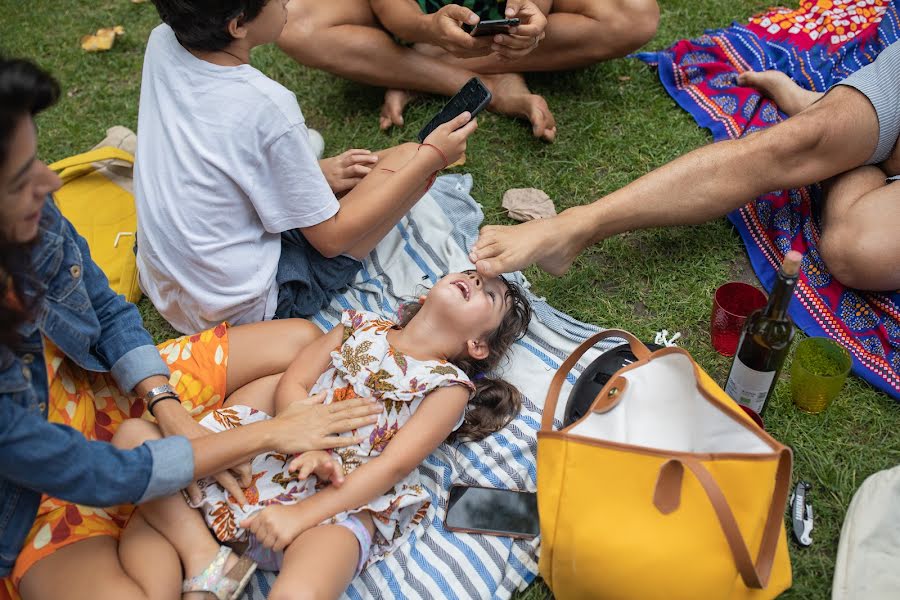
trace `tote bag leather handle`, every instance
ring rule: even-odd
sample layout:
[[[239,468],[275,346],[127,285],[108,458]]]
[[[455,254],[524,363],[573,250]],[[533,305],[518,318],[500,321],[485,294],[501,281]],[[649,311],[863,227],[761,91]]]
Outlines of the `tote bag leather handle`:
[[[134,156],[126,151],[118,148],[107,146],[66,158],[51,164],[47,167],[56,172],[61,172],[69,168],[97,162],[103,162],[109,160],[121,160],[133,164],[134,162]]]
[[[568,374],[582,356],[598,342],[608,338],[622,338],[627,341],[633,354],[640,360],[647,360],[650,355],[650,350],[632,334],[622,330],[609,329],[595,334],[588,338],[576,348],[557,370],[551,382],[546,398],[542,419],[541,431],[551,431],[559,394],[563,383]]]
[[[715,512],[732,554],[733,559],[745,585],[753,590],[767,587],[772,570],[790,485],[792,464],[791,450],[783,447],[779,453],[774,492],[764,527],[762,539],[757,557],[754,562],[727,499],[713,476],[698,460],[691,458],[673,458],[664,463],[659,473],[653,502],[664,515],[676,510],[680,502],[680,493],[684,467],[689,469],[702,486]]]

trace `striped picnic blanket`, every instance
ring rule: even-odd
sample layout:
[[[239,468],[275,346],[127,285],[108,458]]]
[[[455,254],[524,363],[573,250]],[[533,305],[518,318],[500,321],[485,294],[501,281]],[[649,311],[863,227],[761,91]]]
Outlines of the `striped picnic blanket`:
[[[481,442],[440,446],[418,470],[433,500],[425,518],[410,534],[406,543],[390,556],[367,569],[352,582],[344,597],[352,599],[374,598],[397,599],[509,598],[515,590],[523,589],[536,578],[539,541],[447,532],[442,525],[450,486],[457,483],[530,491],[536,491],[536,433],[539,428],[544,397],[556,368],[575,347],[598,328],[574,320],[532,295],[534,317],[526,336],[513,347],[503,372],[504,378],[518,387],[525,397],[522,413],[505,429]],[[484,214],[469,193],[473,181],[469,175],[451,175],[439,177],[430,191],[378,246],[367,259],[352,286],[312,319],[325,330],[338,323],[342,309],[358,308],[394,318],[399,303],[412,298],[447,273],[472,268],[466,254],[476,237]],[[266,598],[275,574],[257,572],[248,594],[252,600]],[[562,392],[564,399],[581,368],[597,355],[593,352],[580,362]],[[521,272],[508,277],[528,287]],[[565,408],[561,401],[557,419]]]

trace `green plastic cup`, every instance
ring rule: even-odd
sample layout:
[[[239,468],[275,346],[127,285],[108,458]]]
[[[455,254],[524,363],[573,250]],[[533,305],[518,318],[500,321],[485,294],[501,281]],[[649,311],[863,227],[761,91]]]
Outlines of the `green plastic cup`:
[[[793,403],[802,411],[814,414],[824,411],[839,394],[843,386],[853,362],[848,351],[832,339],[820,337],[803,339],[796,348],[791,371],[791,390]]]

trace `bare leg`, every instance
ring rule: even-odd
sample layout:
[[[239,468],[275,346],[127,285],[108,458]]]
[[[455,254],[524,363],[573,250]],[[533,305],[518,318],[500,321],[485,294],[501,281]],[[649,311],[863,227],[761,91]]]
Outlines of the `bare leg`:
[[[863,164],[872,155],[878,136],[878,121],[874,110],[866,97],[852,88],[838,87],[807,109],[778,125],[740,139],[720,142],[697,149],[667,164],[594,203],[569,209],[552,218],[533,221],[512,227],[487,226],[483,229],[470,256],[482,274],[493,274],[515,271],[534,263],[556,276],[564,273],[584,248],[617,233],[641,228],[701,223],[724,215],[760,195],[775,190],[792,188],[824,180]]]
[[[284,319],[237,326],[229,329],[229,351],[226,386],[226,395],[230,395],[240,388],[257,379],[271,375],[283,373],[302,348],[324,333],[313,323],[304,319]]]
[[[186,579],[199,575],[209,565],[220,549],[220,545],[206,525],[205,521],[198,510],[191,508],[179,493],[142,504],[138,510],[146,523],[164,537],[175,551],[183,566]],[[148,421],[137,419],[128,419],[121,424],[112,439],[113,444],[121,448],[133,448],[148,440],[159,439],[161,435],[157,427]],[[203,600],[209,595],[205,593],[184,594],[185,600]],[[226,563],[226,571],[237,563],[238,557],[232,554]],[[151,565],[155,565],[155,559],[151,562],[146,554],[141,560],[152,571]],[[130,522],[125,531],[127,534],[132,526]]]
[[[223,406],[227,407],[236,405],[247,406],[261,411],[269,415],[275,415],[275,404],[274,399],[275,393],[278,383],[281,379],[282,373],[267,376],[253,381],[243,386],[230,395],[225,402]]]
[[[458,60],[458,64],[479,73],[497,73],[551,71],[586,67],[601,61],[624,56],[638,49],[655,36],[659,20],[659,9],[655,0],[554,0],[545,33],[545,38],[535,50],[524,57],[516,60],[504,60],[491,56]]]
[[[737,79],[738,83],[743,86],[756,88],[764,95],[774,101],[779,108],[789,116],[793,116],[805,109],[824,96],[824,93],[807,90],[801,87],[785,74],[776,70],[769,70],[760,72],[749,71],[740,74]]]
[[[118,540],[110,536],[93,537],[67,546],[39,561],[27,571],[18,589],[23,600],[161,600],[171,600],[180,596],[181,568],[174,548],[159,534],[137,516]]]
[[[313,598],[318,599],[339,598],[352,581],[360,554],[359,543],[353,533],[339,525],[320,525],[303,533],[286,549],[282,569],[275,582],[268,600],[283,600],[300,598]],[[374,530],[370,516],[362,519],[371,534]]]
[[[876,166],[864,166],[835,177],[826,185],[826,200],[819,251],[822,258],[831,273],[845,285],[859,289],[878,291],[892,291],[900,289],[900,237],[896,236],[900,228],[900,183],[885,184],[885,173]]]
[[[402,111],[410,99],[409,91],[451,96],[477,73],[438,57],[400,45],[377,22],[366,0],[336,0],[329,2],[310,0],[293,0],[288,6],[288,22],[278,43],[285,52],[301,64],[326,71],[351,80],[388,89],[379,119],[382,128],[403,124]],[[495,97],[490,108],[496,112],[527,118],[550,112],[542,98],[516,88],[514,97],[508,97],[508,89],[494,89],[491,82],[486,82]],[[543,138],[546,127],[543,123],[534,123]],[[537,98],[544,105],[541,110],[533,109]]]

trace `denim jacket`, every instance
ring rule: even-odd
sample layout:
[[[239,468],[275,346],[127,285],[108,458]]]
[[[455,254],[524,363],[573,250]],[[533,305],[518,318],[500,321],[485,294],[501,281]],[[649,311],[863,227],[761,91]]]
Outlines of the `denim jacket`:
[[[101,507],[146,500],[173,493],[191,482],[194,464],[191,446],[185,438],[176,436],[150,442],[132,450],[120,450],[105,442],[89,441],[71,427],[48,423],[48,381],[42,346],[42,333],[79,366],[89,371],[110,372],[125,393],[148,376],[169,374],[141,320],[136,307],[110,289],[107,278],[91,258],[86,243],[48,197],[41,215],[39,238],[32,250],[34,280],[26,284],[25,297],[43,297],[34,321],[20,327],[23,341],[15,350],[0,345],[0,577],[8,575],[35,518],[42,493],[76,503]]]

